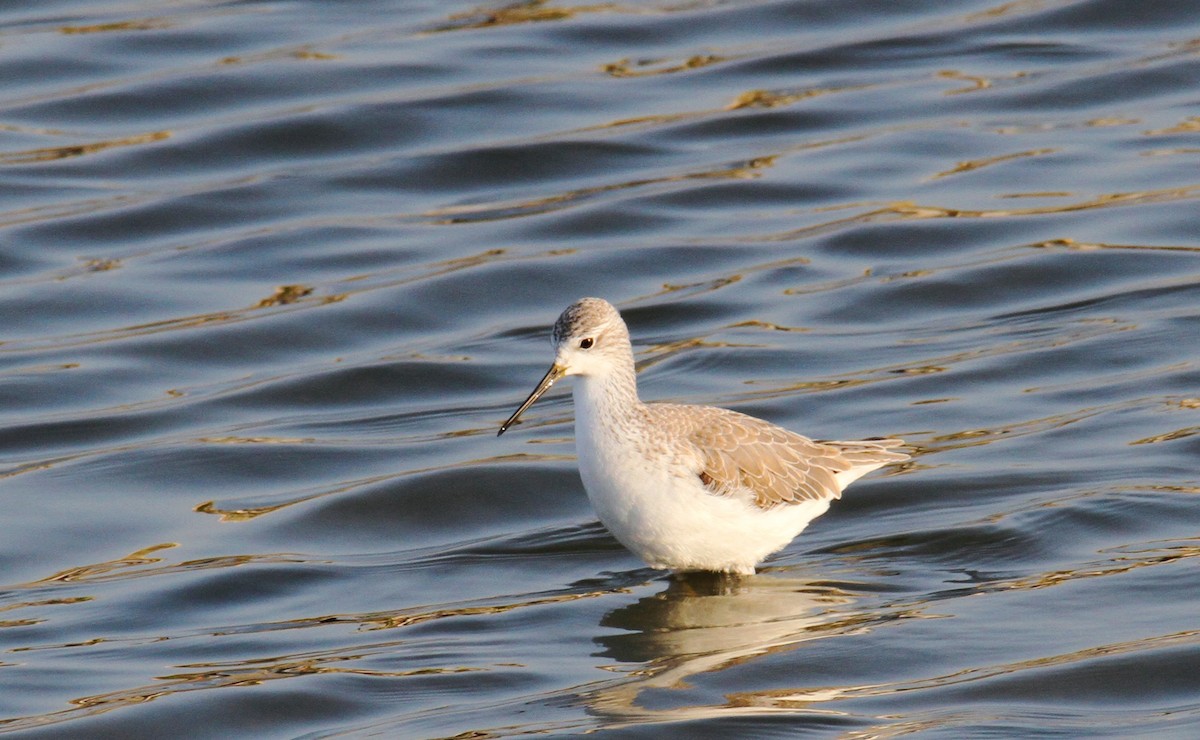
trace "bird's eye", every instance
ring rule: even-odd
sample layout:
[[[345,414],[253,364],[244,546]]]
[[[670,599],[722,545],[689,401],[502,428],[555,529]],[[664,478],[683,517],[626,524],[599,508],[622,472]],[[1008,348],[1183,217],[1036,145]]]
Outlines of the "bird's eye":
[[[585,338],[580,341],[579,346],[582,349],[586,350],[591,348],[594,343],[594,339],[589,337],[590,338]]]

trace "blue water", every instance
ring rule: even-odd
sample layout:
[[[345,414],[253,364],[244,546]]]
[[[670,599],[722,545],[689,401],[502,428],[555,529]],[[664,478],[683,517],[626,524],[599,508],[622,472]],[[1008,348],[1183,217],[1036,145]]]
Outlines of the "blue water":
[[[1200,18],[1191,2],[636,2],[620,4],[183,1],[156,6],[67,0],[0,7],[0,732],[32,737],[416,737],[604,734],[619,737],[1194,737],[1200,734],[1200,475]],[[818,438],[904,437],[915,459],[862,480],[753,578],[672,577],[644,567],[595,521],[575,470],[570,393],[554,390],[501,439],[494,432],[549,367],[549,328],[561,309],[582,295],[601,295],[621,307],[633,335],[643,399],[726,405]]]

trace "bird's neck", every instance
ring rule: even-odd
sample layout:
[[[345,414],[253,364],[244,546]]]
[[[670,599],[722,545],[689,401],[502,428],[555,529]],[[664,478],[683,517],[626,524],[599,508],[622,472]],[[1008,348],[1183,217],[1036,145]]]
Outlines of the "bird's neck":
[[[577,428],[586,428],[593,433],[599,433],[601,426],[613,430],[622,428],[630,418],[638,412],[642,405],[638,397],[635,374],[632,364],[626,368],[616,368],[601,376],[587,376],[576,379],[574,393]]]

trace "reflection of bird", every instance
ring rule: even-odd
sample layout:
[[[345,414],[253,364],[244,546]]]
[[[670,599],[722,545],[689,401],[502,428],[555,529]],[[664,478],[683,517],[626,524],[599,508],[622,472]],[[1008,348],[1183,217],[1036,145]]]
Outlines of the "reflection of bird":
[[[675,574],[665,590],[607,612],[600,625],[614,631],[593,638],[602,649],[597,655],[616,661],[621,679],[602,684],[584,696],[590,711],[607,719],[606,727],[618,727],[627,722],[639,723],[698,720],[707,718],[745,716],[832,698],[822,690],[798,685],[782,690],[728,692],[735,679],[730,677],[696,681],[697,676],[725,671],[745,663],[787,653],[808,641],[845,634],[836,624],[846,616],[853,602],[851,595],[836,588],[806,580],[768,575],[749,577],[702,573]],[[774,666],[792,665],[798,658],[790,655]],[[656,693],[664,689],[675,693],[671,697]]]
[[[848,442],[817,442],[751,416],[713,407],[661,403],[645,404],[638,398],[630,336],[618,311],[603,299],[585,298],[566,308],[553,327],[554,363],[532,393],[500,429],[501,434],[552,385],[563,376],[575,375],[576,441],[581,476],[591,502],[601,521],[622,544],[656,568],[753,573],[757,562],[788,544],[811,520],[820,515],[850,482],[886,464],[909,458],[893,449],[902,441],[889,439]]]
[[[606,649],[600,655],[622,662],[673,663],[682,657],[693,658],[703,654],[739,654],[745,649],[755,653],[761,647],[813,624],[818,611],[846,603],[845,594],[823,585],[815,587],[811,582],[763,575],[752,578],[727,573],[689,572],[669,577],[666,589],[610,611],[602,618],[601,627],[621,629],[622,633],[597,635],[594,640]]]

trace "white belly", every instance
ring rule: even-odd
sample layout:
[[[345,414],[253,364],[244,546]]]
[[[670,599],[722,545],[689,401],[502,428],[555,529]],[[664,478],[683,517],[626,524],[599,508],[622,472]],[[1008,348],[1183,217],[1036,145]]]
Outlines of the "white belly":
[[[753,573],[755,565],[770,554],[786,546],[811,520],[828,510],[829,501],[808,501],[762,510],[740,497],[715,495],[707,491],[696,474],[672,465],[670,459],[648,460],[644,451],[624,442],[621,435],[605,434],[605,430],[592,430],[580,422],[576,431],[580,473],[591,503],[602,523],[621,543],[653,567],[686,570],[707,570]]]

